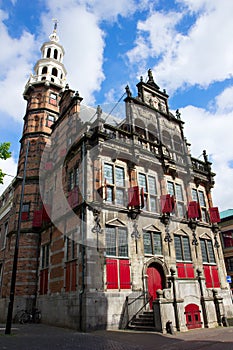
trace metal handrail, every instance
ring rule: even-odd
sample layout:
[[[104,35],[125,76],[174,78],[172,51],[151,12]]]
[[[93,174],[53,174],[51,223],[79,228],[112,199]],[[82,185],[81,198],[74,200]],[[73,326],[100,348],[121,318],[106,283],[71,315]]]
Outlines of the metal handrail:
[[[136,317],[140,312],[143,308],[145,308],[148,303],[152,300],[152,296],[150,296],[140,309],[133,315],[127,323],[125,327],[125,329],[126,329],[132,320],[136,318]],[[134,302],[142,297],[148,296],[149,295],[145,292],[143,293],[133,300],[132,302],[128,303],[128,297],[126,297],[127,305],[128,306],[134,303]]]

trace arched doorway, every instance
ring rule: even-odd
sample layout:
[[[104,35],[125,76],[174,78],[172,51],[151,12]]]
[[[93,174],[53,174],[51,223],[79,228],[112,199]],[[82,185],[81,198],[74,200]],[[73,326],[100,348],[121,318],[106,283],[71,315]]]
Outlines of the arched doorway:
[[[201,311],[199,309],[198,305],[194,304],[188,304],[185,308],[186,321],[186,325],[188,329],[201,328],[202,326],[202,324],[200,316]]]
[[[150,307],[152,310],[153,303],[153,299],[154,301],[157,297],[157,295],[156,293],[158,289],[164,289],[165,285],[165,278],[163,269],[161,265],[159,264],[153,263],[149,265],[147,269],[148,283],[148,293],[151,298],[152,296],[150,303]]]

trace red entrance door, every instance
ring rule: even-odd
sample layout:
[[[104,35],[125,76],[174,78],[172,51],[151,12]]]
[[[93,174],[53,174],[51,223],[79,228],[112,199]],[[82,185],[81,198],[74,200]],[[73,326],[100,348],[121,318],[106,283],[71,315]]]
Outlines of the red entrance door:
[[[156,291],[159,289],[163,289],[163,283],[162,276],[159,270],[154,266],[150,266],[147,268],[148,282],[148,292],[150,297],[152,297],[152,299],[150,303],[150,307],[152,310],[152,303],[157,297]]]
[[[186,323],[186,325],[188,329],[201,328],[202,326],[200,315],[200,311],[198,305],[194,304],[190,304],[185,307]]]

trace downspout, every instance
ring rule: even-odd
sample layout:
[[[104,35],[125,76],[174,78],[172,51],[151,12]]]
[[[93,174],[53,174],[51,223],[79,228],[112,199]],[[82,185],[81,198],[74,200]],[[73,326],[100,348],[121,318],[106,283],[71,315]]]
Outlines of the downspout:
[[[81,207],[81,260],[82,272],[81,281],[82,279],[81,285],[81,289],[79,295],[79,304],[80,308],[79,317],[79,327],[81,331],[85,331],[85,327],[83,327],[83,298],[85,287],[85,248],[84,244],[85,224],[84,219],[85,221],[85,208],[86,194],[85,190],[86,188],[85,177],[86,163],[86,159],[84,165],[85,149],[85,140],[83,140],[81,148],[82,154],[82,188],[83,200],[83,204]]]
[[[199,284],[200,288],[201,299],[201,303],[203,315],[204,327],[207,328],[208,328],[208,323],[207,312],[205,302],[203,288],[201,275],[202,271],[199,269],[197,269],[198,279]]]
[[[175,274],[175,270],[173,270],[173,268],[170,269],[171,273],[171,279],[173,286],[173,298],[174,302],[173,300],[174,312],[175,317],[176,329],[178,331],[180,331],[180,324],[178,311],[177,302],[177,298],[175,282],[176,279]]]

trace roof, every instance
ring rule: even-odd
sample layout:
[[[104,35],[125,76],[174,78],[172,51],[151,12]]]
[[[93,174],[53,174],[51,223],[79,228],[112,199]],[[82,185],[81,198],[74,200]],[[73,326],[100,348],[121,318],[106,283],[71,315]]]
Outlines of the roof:
[[[222,219],[227,218],[233,216],[233,209],[227,209],[227,210],[220,212],[220,218]]]

